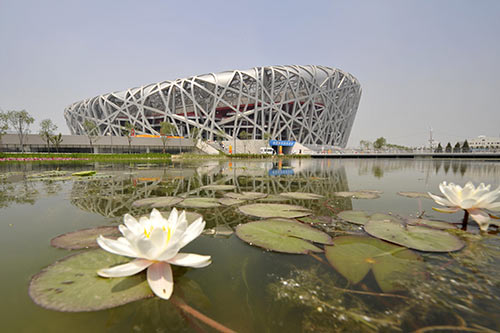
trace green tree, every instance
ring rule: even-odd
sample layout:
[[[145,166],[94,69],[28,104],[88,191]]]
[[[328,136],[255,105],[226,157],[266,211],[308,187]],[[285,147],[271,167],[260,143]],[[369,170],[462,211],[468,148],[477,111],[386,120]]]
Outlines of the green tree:
[[[471,149],[470,148],[467,140],[465,140],[462,146],[462,152],[463,152],[467,153],[471,151]]]
[[[57,130],[57,126],[53,123],[51,119],[45,119],[40,122],[40,129],[39,134],[42,139],[46,142],[48,151],[50,154],[50,144],[51,140],[50,140],[53,135],[55,130]]]
[[[452,147],[450,142],[448,142],[447,146],[445,148],[445,152],[447,153],[451,153],[452,151]]]
[[[58,152],[59,154],[59,147],[63,140],[62,138],[62,134],[60,133],[57,135],[52,135],[50,138],[51,143],[55,146],[57,154]]]
[[[2,138],[4,134],[6,134],[7,131],[9,127],[8,125],[7,114],[1,111],[0,112],[0,151],[1,153]]]
[[[93,150],[93,143],[98,140],[97,139],[98,132],[98,128],[94,121],[88,120],[88,119],[84,121],[83,126],[85,132],[87,137],[88,137],[91,148],[92,152]]]
[[[169,135],[173,135],[173,134],[175,130],[175,126],[172,124],[168,122],[165,121],[160,123],[160,134],[163,145],[163,153],[165,153],[166,145],[168,138]]]
[[[19,141],[21,146],[21,150],[24,154],[24,143],[27,136],[30,130],[29,129],[30,125],[34,122],[34,118],[25,110],[15,111],[17,110],[8,111],[6,115],[7,121],[10,125],[17,133],[19,137]]]
[[[379,149],[383,148],[386,144],[387,142],[385,138],[384,137],[380,137],[374,141],[373,146],[375,149]]]
[[[127,137],[129,149],[128,148],[128,153],[131,154],[131,144],[135,130],[135,126],[129,122],[127,122],[122,128],[122,134],[123,134]]]
[[[200,129],[197,127],[192,127],[190,130],[190,136],[191,138],[196,140],[197,139],[198,139],[200,133]]]
[[[371,143],[369,141],[365,140],[360,140],[360,149],[365,150],[369,150],[371,145]]]
[[[439,143],[437,148],[435,150],[436,153],[442,153],[443,151],[443,147],[442,149],[441,143]]]
[[[455,153],[457,153],[461,152],[461,146],[459,142],[457,142],[453,149],[454,154]]]

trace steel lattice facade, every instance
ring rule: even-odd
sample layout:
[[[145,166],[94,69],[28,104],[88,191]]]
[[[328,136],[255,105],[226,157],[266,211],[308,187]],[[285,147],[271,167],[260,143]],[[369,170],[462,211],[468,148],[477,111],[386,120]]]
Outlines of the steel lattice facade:
[[[323,66],[294,66],[257,67],[249,70],[240,70],[228,71],[216,74],[206,74],[173,81],[166,81],[118,92],[106,94],[74,103],[65,109],[65,118],[72,134],[85,135],[84,122],[89,119],[96,124],[100,135],[121,135],[122,128],[128,121],[135,126],[137,134],[159,135],[161,123],[165,121],[175,125],[176,135],[192,137],[193,128],[198,128],[198,137],[213,140],[218,136],[231,140],[236,136],[242,138],[244,131],[247,139],[262,139],[293,140],[304,144],[331,145],[345,147],[352,127],[361,95],[361,87],[356,78],[350,74],[337,69]]]

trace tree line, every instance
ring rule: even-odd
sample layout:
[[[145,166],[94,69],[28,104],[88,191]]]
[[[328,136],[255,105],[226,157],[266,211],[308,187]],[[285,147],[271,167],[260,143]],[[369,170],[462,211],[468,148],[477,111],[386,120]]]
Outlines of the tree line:
[[[458,142],[457,142],[453,148],[450,142],[449,141],[444,149],[444,152],[449,153],[471,152],[471,148],[470,148],[468,143],[466,139],[462,145]],[[440,143],[439,143],[437,148],[433,151],[437,153],[441,153],[443,152],[443,148]]]
[[[21,147],[21,150],[24,154],[24,147],[27,136],[30,132],[30,127],[35,121],[33,117],[25,110],[10,110],[5,112],[0,110],[0,147],[2,136],[10,129],[17,133]],[[62,142],[62,134],[60,133],[56,135],[57,126],[49,119],[45,119],[40,122],[40,128],[39,135],[46,143],[50,153],[50,144],[53,144],[58,152],[60,143]]]
[[[0,149],[2,142],[2,137],[9,129],[15,131],[18,135],[22,153],[25,153],[25,144],[27,136],[30,132],[30,126],[34,123],[35,119],[25,110],[14,110],[4,111],[0,110]],[[55,134],[58,127],[53,123],[51,119],[43,119],[39,124],[40,129],[38,134],[46,143],[48,152],[50,153],[51,145],[59,152],[59,147],[63,140],[62,133]],[[99,132],[97,124],[91,120],[85,120],[82,125],[92,150],[93,145],[97,140]],[[165,153],[168,136],[173,136],[177,131],[177,127],[173,124],[165,121],[160,123],[160,135],[163,145],[163,153]],[[127,137],[129,149],[129,153],[131,153],[131,145],[134,134],[137,129],[131,122],[126,122],[120,129],[120,134]],[[198,128],[193,128],[191,132],[194,139],[200,134]],[[182,147],[179,145],[180,152],[182,152]]]

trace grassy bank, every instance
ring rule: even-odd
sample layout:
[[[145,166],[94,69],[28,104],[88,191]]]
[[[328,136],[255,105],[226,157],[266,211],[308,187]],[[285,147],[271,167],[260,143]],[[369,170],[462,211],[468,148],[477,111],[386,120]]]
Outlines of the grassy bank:
[[[78,153],[67,153],[69,154],[61,153],[0,153],[0,159],[12,159],[11,162],[23,162],[23,159],[33,159],[38,162],[59,162],[65,159],[76,161],[80,160],[95,161],[131,161],[154,160],[170,160],[171,156],[170,154],[154,153],[130,154],[100,154]],[[4,160],[4,162],[9,162],[9,160]]]

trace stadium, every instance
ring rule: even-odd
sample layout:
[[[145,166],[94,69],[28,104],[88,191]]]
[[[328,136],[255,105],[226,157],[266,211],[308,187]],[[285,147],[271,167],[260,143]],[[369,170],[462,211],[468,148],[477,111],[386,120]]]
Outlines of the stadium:
[[[97,127],[98,135],[121,136],[126,123],[134,124],[136,136],[160,135],[161,122],[168,122],[175,127],[173,135],[181,137],[195,137],[207,140],[232,140],[236,138],[254,140],[281,140],[294,141],[306,145],[324,145],[345,147],[352,127],[361,95],[361,88],[357,79],[350,74],[334,68],[314,65],[302,65],[257,67],[247,70],[236,70],[200,75],[173,81],[165,81],[122,91],[105,94],[74,103],[65,109],[64,115],[72,135],[85,135],[84,121],[91,120]]]

